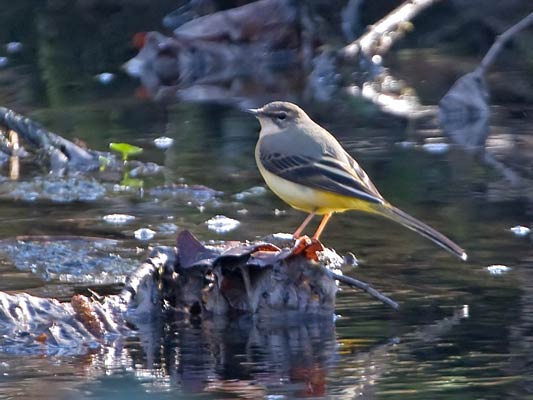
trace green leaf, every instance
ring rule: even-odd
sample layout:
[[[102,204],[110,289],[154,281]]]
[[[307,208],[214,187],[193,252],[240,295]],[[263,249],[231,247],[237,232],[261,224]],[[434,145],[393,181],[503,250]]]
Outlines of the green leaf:
[[[121,154],[124,161],[130,156],[133,156],[141,153],[144,150],[140,147],[136,146],[126,143],[110,143],[109,145],[110,149]]]

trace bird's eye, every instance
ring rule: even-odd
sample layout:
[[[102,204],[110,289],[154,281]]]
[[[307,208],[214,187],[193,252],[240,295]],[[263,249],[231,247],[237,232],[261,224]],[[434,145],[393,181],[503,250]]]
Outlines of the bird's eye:
[[[288,115],[284,112],[281,112],[277,114],[278,121],[279,120],[285,120],[287,116]]]

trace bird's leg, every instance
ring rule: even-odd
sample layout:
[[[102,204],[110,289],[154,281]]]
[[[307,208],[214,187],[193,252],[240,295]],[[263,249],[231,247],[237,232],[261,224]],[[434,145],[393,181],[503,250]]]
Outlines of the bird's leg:
[[[313,212],[309,214],[302,223],[293,234],[293,238],[296,239],[298,239],[301,235],[303,231],[305,228],[316,214],[317,213]]]
[[[324,229],[327,223],[331,217],[332,216],[332,212],[329,212],[324,215],[316,231],[312,237],[314,240],[318,241],[320,236]]]
[[[323,246],[319,240],[320,235],[332,214],[333,213],[329,213],[325,214],[315,233],[311,239],[308,236],[298,237],[301,232],[309,222],[316,212],[312,212],[306,219],[302,224],[300,228],[296,231],[294,236],[297,240],[295,246],[292,251],[292,255],[297,255],[303,253],[305,257],[311,260],[318,261],[317,253],[324,250]]]

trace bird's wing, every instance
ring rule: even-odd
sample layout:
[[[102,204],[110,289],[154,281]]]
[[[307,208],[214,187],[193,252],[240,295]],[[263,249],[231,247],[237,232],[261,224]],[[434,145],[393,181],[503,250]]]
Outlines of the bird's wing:
[[[371,202],[381,204],[385,202],[364,171],[360,167],[355,160],[346,153],[346,162],[330,154],[323,154],[318,158],[295,154],[289,155],[283,155],[277,152],[269,153],[259,152],[260,160],[264,168],[268,171],[287,180],[306,186],[346,196],[358,198]]]

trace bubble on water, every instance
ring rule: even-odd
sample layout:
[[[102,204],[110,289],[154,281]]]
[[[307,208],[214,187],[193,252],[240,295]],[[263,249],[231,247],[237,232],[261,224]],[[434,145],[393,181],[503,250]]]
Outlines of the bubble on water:
[[[242,209],[240,209],[236,211],[238,214],[245,215],[248,213],[248,210],[244,208]]]
[[[125,224],[134,220],[135,220],[136,217],[131,215],[121,214],[110,214],[102,217],[103,220],[108,223],[113,224]]]
[[[155,236],[156,232],[148,228],[141,228],[137,230],[134,233],[135,238],[142,241],[146,241],[150,240]]]
[[[523,226],[519,225],[511,228],[510,229],[510,230],[515,236],[522,237],[529,235],[530,231],[530,228]]]
[[[505,274],[511,270],[513,268],[503,265],[493,265],[486,267],[486,269],[492,276],[499,276]]]
[[[218,233],[224,233],[229,232],[235,229],[240,225],[240,221],[221,215],[217,215],[212,218],[204,222],[209,229]]]
[[[1,56],[0,59],[0,68],[3,67],[7,66],[9,62],[9,59],[6,57]]]
[[[276,208],[274,211],[274,215],[277,216],[281,216],[286,214],[287,213],[286,210],[281,210]]]

